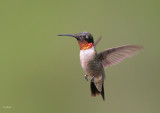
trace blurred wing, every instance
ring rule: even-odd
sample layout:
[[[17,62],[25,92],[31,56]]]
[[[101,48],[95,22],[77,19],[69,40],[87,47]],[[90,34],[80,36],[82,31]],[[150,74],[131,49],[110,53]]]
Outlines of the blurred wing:
[[[134,55],[137,53],[138,53],[139,50],[143,48],[143,47],[135,45],[123,45],[125,46],[115,47],[117,48],[112,48],[102,51],[97,55],[99,60],[101,61],[104,68],[106,68],[108,66],[114,65],[119,63],[125,59]]]
[[[94,46],[96,46],[102,38],[103,37],[99,37],[94,44]]]

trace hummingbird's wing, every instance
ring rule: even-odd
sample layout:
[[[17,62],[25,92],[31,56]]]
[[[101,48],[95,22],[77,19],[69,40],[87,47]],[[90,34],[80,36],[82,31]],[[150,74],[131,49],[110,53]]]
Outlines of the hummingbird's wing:
[[[98,59],[102,62],[103,67],[106,68],[108,66],[114,65],[119,63],[125,59],[134,55],[137,53],[138,53],[139,50],[143,48],[143,47],[135,45],[123,45],[125,46],[115,47],[117,48],[112,48],[105,50],[104,50],[97,54]]]
[[[94,44],[95,48],[96,46],[102,38],[103,37],[99,37]]]

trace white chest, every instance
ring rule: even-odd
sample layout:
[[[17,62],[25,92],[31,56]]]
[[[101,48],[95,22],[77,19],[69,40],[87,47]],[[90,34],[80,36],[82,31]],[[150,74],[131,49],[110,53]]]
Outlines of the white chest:
[[[96,52],[95,51],[94,47],[92,47],[92,48],[84,50],[80,50],[80,61],[83,69],[86,68],[87,64],[89,60],[93,59],[94,56]]]

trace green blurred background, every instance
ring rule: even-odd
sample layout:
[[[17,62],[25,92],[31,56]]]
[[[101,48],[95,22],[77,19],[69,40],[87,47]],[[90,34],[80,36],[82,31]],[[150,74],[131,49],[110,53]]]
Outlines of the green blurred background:
[[[95,1],[91,0],[41,0],[1,0],[0,3],[0,113],[160,113],[160,44],[160,1],[156,0],[99,0]],[[100,36],[104,37],[97,47],[97,51],[126,44],[133,44],[142,45],[145,49],[131,59],[126,60],[120,64],[110,67],[106,70],[105,91],[106,100],[105,103],[99,95],[95,98],[90,96],[90,83],[85,81],[84,77],[84,73],[80,65],[79,58],[79,47],[75,39],[68,37],[58,37],[57,34],[72,33],[77,33],[83,31],[87,31],[93,34],[95,40]]]

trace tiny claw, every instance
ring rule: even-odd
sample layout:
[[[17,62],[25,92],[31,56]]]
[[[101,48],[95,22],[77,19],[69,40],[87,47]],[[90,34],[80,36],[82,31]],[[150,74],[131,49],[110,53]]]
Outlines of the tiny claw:
[[[85,80],[88,81],[88,75],[83,75],[85,76]]]
[[[94,77],[95,77],[94,75],[91,79],[91,82],[94,82]]]

